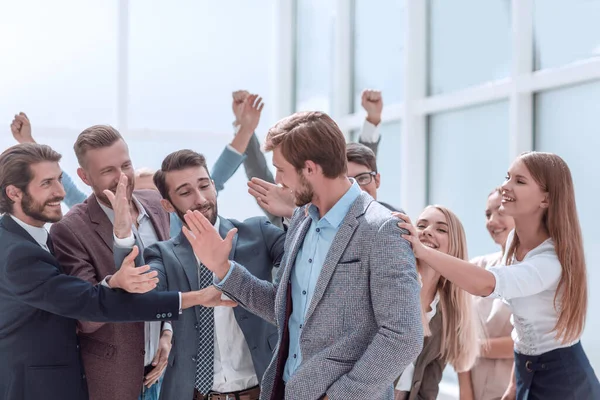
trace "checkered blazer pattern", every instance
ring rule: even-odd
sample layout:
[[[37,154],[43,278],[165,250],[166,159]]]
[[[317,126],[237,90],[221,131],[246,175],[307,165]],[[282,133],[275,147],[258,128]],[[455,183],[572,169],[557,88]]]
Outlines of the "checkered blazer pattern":
[[[401,237],[402,231],[397,225],[398,219],[391,216],[389,211],[363,192],[354,203],[343,221],[327,255],[310,304],[300,338],[302,355],[302,364],[285,386],[285,399],[318,400],[326,394],[332,400],[393,400],[393,382],[420,353],[423,342],[423,334],[420,311],[419,286],[414,255],[409,242]],[[311,223],[306,207],[296,209],[287,233],[284,257],[275,283],[259,280],[238,263],[223,285],[223,290],[248,310],[277,325],[279,336],[277,348],[261,384],[261,400],[271,400],[274,385],[281,377],[281,368],[277,369],[279,357],[288,357],[280,351],[284,329],[286,325],[286,308],[288,285],[296,256]]]

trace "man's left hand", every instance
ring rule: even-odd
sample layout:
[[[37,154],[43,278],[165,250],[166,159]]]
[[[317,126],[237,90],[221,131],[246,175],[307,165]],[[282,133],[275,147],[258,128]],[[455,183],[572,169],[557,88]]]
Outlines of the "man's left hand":
[[[148,388],[157,383],[167,366],[168,362],[169,355],[172,347],[172,332],[169,330],[164,330],[161,336],[158,349],[152,363],[154,367],[148,375],[147,374],[144,381],[144,385]]]

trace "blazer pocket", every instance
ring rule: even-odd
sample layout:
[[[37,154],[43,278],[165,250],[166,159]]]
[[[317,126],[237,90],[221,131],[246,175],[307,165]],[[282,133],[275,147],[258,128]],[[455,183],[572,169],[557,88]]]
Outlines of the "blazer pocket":
[[[81,387],[73,382],[74,372],[71,367],[64,365],[44,365],[42,366],[30,366],[26,368],[25,377],[25,399],[40,399],[47,398],[50,393],[52,398],[69,399],[80,398],[79,388]]]
[[[338,262],[338,265],[346,266],[355,265],[360,265],[361,261],[360,259],[354,258],[355,259],[345,260]]]
[[[81,349],[83,353],[91,354],[104,359],[112,359],[116,352],[116,346],[111,344],[100,341],[84,335],[80,335],[80,341]]]

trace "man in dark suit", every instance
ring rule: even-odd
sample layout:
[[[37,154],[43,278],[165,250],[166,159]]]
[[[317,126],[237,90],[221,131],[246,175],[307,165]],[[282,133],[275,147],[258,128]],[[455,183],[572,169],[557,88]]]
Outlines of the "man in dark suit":
[[[275,326],[242,308],[218,307],[214,309],[199,308],[185,311],[174,324],[174,345],[162,386],[161,399],[181,399],[204,398],[208,393],[221,399],[258,400],[260,390],[258,385],[272,357],[272,352],[277,342],[277,331]],[[176,213],[183,221],[183,215],[189,210],[197,210],[203,213],[224,238],[231,229],[237,229],[233,242],[230,258],[244,264],[256,278],[271,281],[273,267],[278,267],[282,258],[285,239],[285,232],[270,223],[266,217],[255,217],[242,222],[231,220],[218,216],[215,185],[210,176],[203,156],[190,150],[181,150],[168,155],[163,162],[161,169],[154,175],[154,181],[163,198],[162,203],[167,211]],[[158,272],[159,282],[156,290],[196,290],[212,285],[212,274],[196,258],[185,235],[181,234],[169,241],[157,243],[145,249],[144,258],[153,271]],[[115,254],[127,254],[131,248],[121,249],[115,247]],[[129,245],[133,246],[134,238],[129,229]],[[117,237],[124,237],[124,232],[115,232]],[[115,227],[129,225],[115,222]]]
[[[80,279],[66,275],[53,254],[53,246],[44,227],[45,223],[57,222],[62,218],[61,205],[65,192],[61,182],[62,172],[58,163],[62,156],[47,146],[34,144],[22,144],[10,148],[0,155],[0,213],[5,213],[0,220],[0,334],[0,399],[7,400],[47,399],[52,400],[86,400],[88,396],[86,378],[79,353],[80,347],[76,332],[77,319],[100,321],[159,321],[178,318],[181,309],[201,304],[209,306],[217,304],[221,294],[214,289],[217,298],[208,291],[182,294],[175,292],[134,295],[114,290],[120,288],[140,293],[150,290],[157,284],[155,273],[147,273],[148,267],[134,268],[133,261],[137,250],[127,257],[120,270],[108,279],[104,286],[94,286]]]

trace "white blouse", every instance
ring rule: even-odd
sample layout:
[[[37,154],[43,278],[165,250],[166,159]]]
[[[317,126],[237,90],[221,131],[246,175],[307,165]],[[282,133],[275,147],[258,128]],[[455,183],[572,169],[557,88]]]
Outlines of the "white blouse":
[[[554,299],[558,284],[561,277],[562,269],[556,253],[553,240],[549,238],[537,247],[528,252],[520,262],[513,258],[513,264],[507,265],[506,253],[501,265],[487,268],[495,276],[496,283],[494,291],[487,297],[502,298],[511,309],[513,314],[512,321],[514,327],[512,337],[515,343],[515,350],[519,353],[526,355],[539,355],[560,348],[572,346],[580,340],[564,344],[555,338],[556,334],[553,330],[558,320],[558,313],[555,308]],[[506,249],[509,249],[514,238],[514,229],[507,238]],[[560,298],[555,307],[560,308]]]

